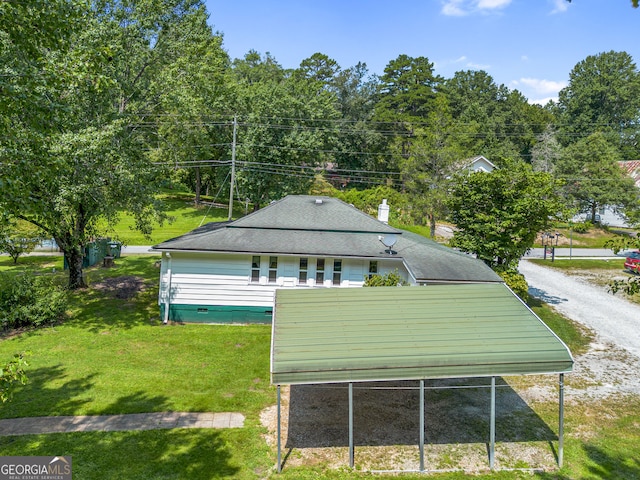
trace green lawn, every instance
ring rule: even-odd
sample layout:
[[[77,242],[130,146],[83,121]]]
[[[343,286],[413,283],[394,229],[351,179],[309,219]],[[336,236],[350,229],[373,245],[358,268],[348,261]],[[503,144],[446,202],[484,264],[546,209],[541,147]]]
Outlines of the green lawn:
[[[281,477],[272,473],[276,451],[264,441],[259,415],[264,408],[275,405],[275,391],[269,382],[270,326],[161,325],[156,304],[158,269],[155,265],[158,256],[146,255],[118,258],[115,269],[89,268],[90,289],[71,293],[70,318],[61,325],[8,337],[0,341],[0,360],[7,361],[15,351],[31,351],[28,385],[18,388],[13,400],[0,408],[0,418],[49,415],[113,414],[159,411],[239,411],[246,416],[245,428],[224,430],[165,430],[134,432],[98,432],[0,437],[0,455],[72,455],[74,479],[147,479],[278,478],[297,479],[398,478],[391,476],[366,474],[343,467],[334,470],[321,462],[300,467],[286,466]],[[561,472],[539,473],[506,472],[476,475],[480,479],[511,479],[640,478],[640,467],[635,460],[640,422],[636,398],[581,403],[567,406],[566,466]],[[536,311],[576,353],[584,350],[589,340],[589,333],[559,318],[544,305],[533,305]],[[143,287],[132,299],[116,298],[115,292],[103,288],[109,276],[140,276]],[[25,266],[60,275],[60,258],[26,257]],[[552,401],[538,403],[535,410],[552,429],[557,423],[557,404]],[[431,475],[439,479],[469,478],[458,471]],[[0,270],[11,272],[13,268],[2,258]],[[402,478],[426,478],[420,475],[405,474]]]
[[[127,245],[153,245],[185,233],[207,222],[228,220],[228,209],[212,207],[205,205],[195,206],[193,202],[193,194],[171,192],[163,193],[160,197],[166,205],[168,214],[173,219],[161,226],[155,223],[150,239],[134,229],[135,225],[133,216],[126,213],[122,214],[120,221],[114,226],[114,236]],[[233,212],[236,219],[242,213],[239,209]],[[203,201],[210,201],[210,199],[203,198]]]

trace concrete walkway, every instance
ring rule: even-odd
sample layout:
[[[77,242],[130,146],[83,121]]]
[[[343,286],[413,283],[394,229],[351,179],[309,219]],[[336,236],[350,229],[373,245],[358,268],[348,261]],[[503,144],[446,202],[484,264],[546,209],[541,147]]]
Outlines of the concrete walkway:
[[[30,417],[11,419],[0,419],[0,436],[98,431],[118,431],[186,428],[240,428],[244,426],[245,417],[239,413],[218,413],[164,412],[115,415],[81,416]]]

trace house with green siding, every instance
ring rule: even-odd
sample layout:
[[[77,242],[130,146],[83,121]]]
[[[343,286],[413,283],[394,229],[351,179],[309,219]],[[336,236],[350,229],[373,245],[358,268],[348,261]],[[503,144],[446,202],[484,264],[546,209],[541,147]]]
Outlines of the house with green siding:
[[[412,286],[465,283],[502,283],[502,279],[481,261],[416,234],[391,227],[386,222],[386,200],[381,205],[379,218],[374,218],[335,198],[292,194],[236,221],[209,223],[186,234],[154,246],[153,249],[162,253],[159,295],[158,299],[163,321],[225,323],[271,322],[276,289],[360,288],[369,275],[396,272]]]

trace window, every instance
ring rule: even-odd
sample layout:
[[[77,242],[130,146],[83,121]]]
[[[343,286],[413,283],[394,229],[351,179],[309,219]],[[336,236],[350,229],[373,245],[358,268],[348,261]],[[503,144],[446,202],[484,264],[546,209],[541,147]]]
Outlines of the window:
[[[317,259],[316,268],[316,284],[321,286],[324,282],[325,259]]]
[[[334,260],[333,269],[333,284],[336,285],[340,285],[341,281],[342,261],[340,260]]]
[[[278,261],[277,257],[269,257],[269,283],[275,283],[277,279],[277,267]]]
[[[251,282],[254,283],[259,283],[260,279],[260,256],[253,256],[252,258],[251,273]]]
[[[298,281],[299,279],[299,284],[303,285],[307,283],[308,263],[308,258],[300,258],[299,265],[299,274]]]
[[[369,264],[368,278],[370,278],[373,276],[378,274],[378,262],[376,261],[370,261]]]

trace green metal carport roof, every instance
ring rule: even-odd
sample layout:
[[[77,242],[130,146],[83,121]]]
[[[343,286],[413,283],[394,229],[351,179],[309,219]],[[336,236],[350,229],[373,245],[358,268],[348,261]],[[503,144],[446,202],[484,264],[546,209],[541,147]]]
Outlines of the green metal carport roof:
[[[277,289],[274,314],[271,355],[271,380],[273,384],[301,384],[470,377],[482,377],[548,373],[564,373],[572,371],[573,359],[567,347],[526,305],[503,284],[457,284],[420,287],[399,287],[308,289]]]

